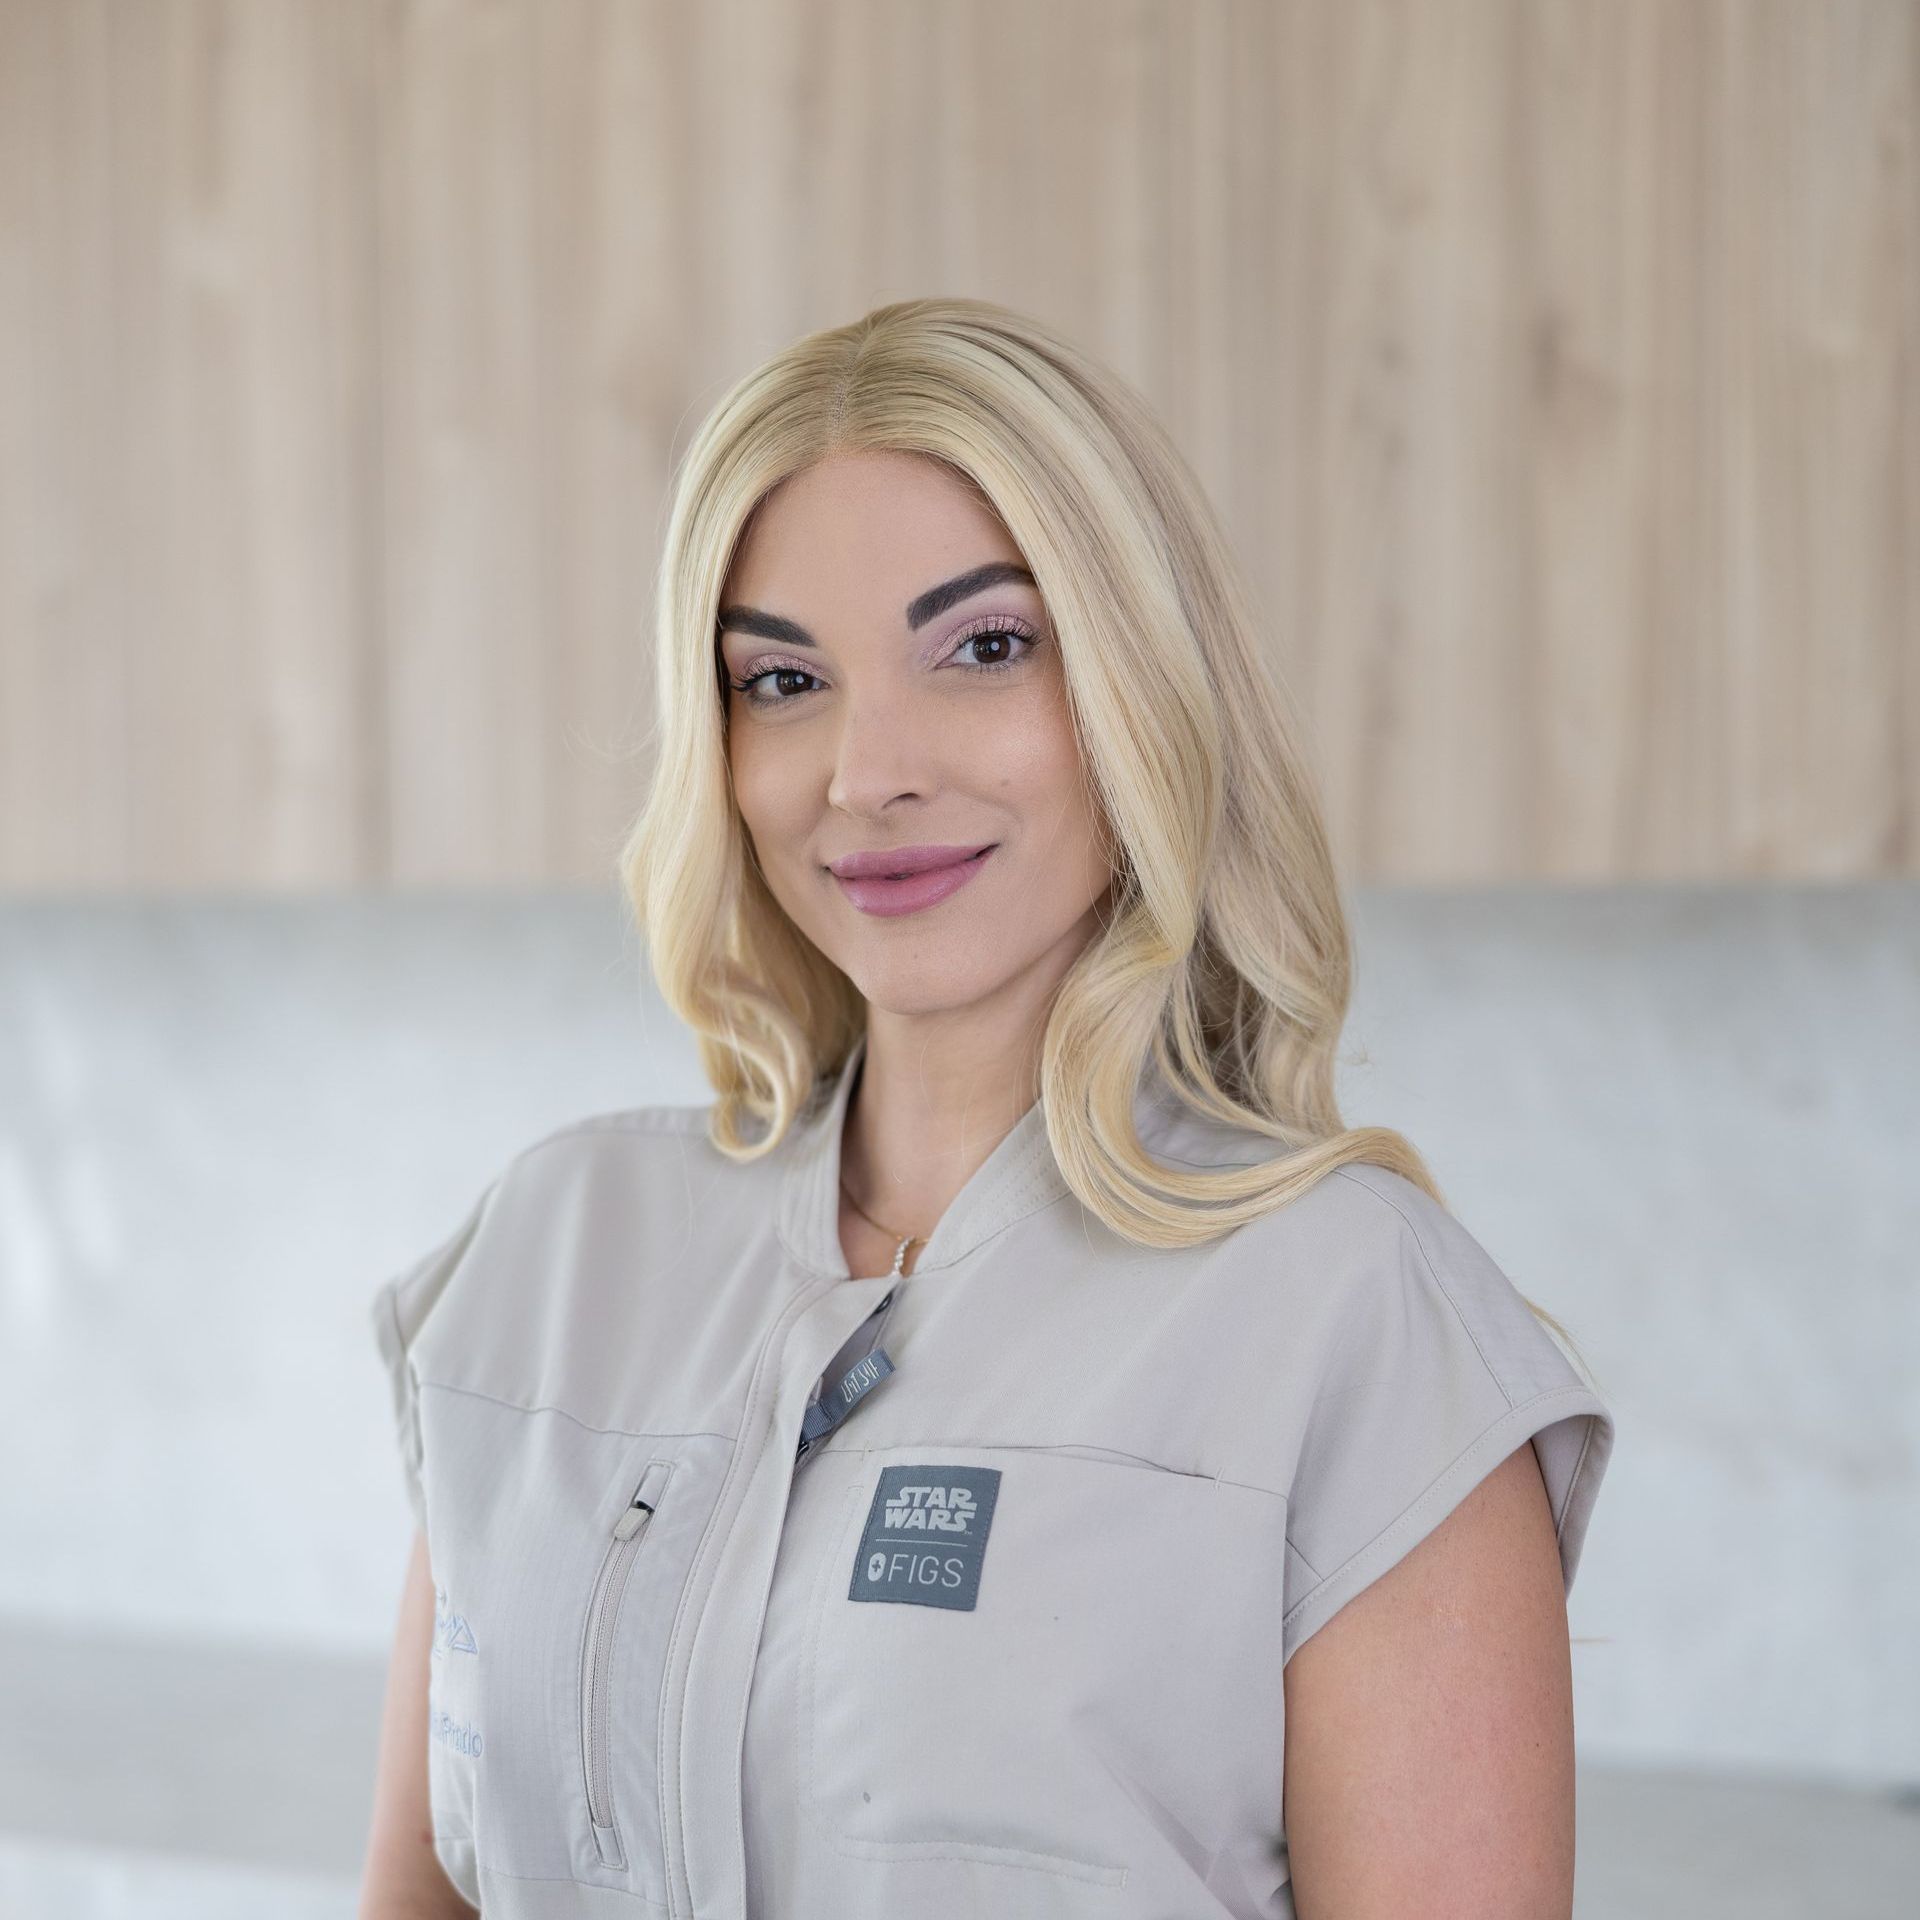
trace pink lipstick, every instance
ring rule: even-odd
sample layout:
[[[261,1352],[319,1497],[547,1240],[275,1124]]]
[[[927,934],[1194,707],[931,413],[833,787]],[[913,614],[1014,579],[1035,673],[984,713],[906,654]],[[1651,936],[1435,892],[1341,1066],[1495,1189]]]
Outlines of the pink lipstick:
[[[981,846],[922,846],[851,854],[828,864],[845,897],[860,911],[885,918],[916,912],[938,903],[964,887],[985,864],[998,843]]]

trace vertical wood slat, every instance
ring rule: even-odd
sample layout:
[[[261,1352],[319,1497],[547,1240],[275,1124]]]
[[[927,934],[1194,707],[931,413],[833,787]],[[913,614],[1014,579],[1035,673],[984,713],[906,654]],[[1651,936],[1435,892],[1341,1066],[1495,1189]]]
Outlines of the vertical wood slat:
[[[1920,23],[1909,0],[1389,0],[898,7],[887,0],[587,0],[547,9],[525,0],[0,0],[0,883],[19,889],[604,883],[645,771],[651,573],[670,463],[722,383],[796,333],[921,290],[970,290],[1042,313],[1143,384],[1217,500],[1268,617],[1273,663],[1302,707],[1349,875],[1426,882],[1821,877],[1920,873]]]
[[[1773,2],[1758,9],[1724,9],[1721,187],[1745,214],[1726,221],[1726,278],[1711,305],[1726,320],[1725,431],[1714,439],[1723,461],[1730,554],[1723,682],[1730,697],[1724,859],[1740,873],[1826,877],[1920,869],[1920,734],[1912,726],[1920,666],[1920,605],[1910,591],[1920,524],[1920,303],[1912,299],[1920,233],[1920,21],[1913,7],[1859,0],[1817,8]]]
[[[26,0],[0,0],[0,880],[16,889],[97,888],[121,885],[129,871],[131,808],[120,542],[124,520],[115,457],[114,337],[118,324],[111,236],[103,212],[113,188],[107,4],[98,0],[53,9]]]
[[[31,203],[9,212],[7,309],[26,313],[32,337],[0,376],[31,414],[27,431],[8,435],[9,529],[62,526],[60,560],[44,544],[22,572],[7,568],[5,856],[10,877],[27,885],[292,889],[354,882],[367,865],[368,808],[361,715],[369,642],[371,374],[357,236],[367,132],[354,91],[356,14],[291,0],[240,6],[205,0],[71,9],[11,0],[3,19],[12,89],[2,137],[23,151]]]

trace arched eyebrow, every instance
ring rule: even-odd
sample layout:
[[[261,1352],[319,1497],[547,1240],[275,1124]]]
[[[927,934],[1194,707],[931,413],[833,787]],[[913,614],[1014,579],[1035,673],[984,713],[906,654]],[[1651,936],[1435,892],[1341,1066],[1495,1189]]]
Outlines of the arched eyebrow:
[[[904,610],[909,629],[918,630],[950,608],[993,585],[1015,582],[1037,587],[1032,573],[1022,564],[997,560],[977,566],[925,591],[910,602]],[[820,643],[800,624],[783,616],[739,604],[722,608],[716,620],[715,636],[731,628],[791,647],[813,649]]]

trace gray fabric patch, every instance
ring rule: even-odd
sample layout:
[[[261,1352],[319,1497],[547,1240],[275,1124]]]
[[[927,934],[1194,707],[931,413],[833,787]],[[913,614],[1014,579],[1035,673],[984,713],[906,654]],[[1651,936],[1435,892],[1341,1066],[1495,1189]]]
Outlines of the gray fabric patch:
[[[985,1546],[996,1500],[1001,1469],[969,1465],[894,1465],[882,1468],[860,1543],[849,1591],[851,1600],[886,1601],[968,1610],[975,1608]]]

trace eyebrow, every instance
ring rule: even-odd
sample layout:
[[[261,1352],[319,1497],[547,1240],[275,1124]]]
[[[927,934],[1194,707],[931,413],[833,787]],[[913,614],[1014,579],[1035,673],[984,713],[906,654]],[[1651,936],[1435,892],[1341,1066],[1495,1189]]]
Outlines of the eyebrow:
[[[998,560],[977,566],[923,592],[907,605],[904,616],[910,629],[918,630],[955,605],[996,584],[1019,582],[1038,587],[1033,576],[1024,565]],[[786,617],[739,604],[722,608],[716,621],[715,636],[731,628],[795,648],[817,648],[819,644],[804,626]]]

